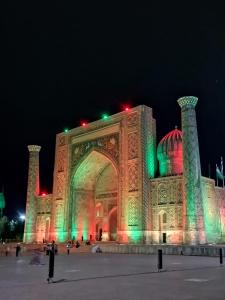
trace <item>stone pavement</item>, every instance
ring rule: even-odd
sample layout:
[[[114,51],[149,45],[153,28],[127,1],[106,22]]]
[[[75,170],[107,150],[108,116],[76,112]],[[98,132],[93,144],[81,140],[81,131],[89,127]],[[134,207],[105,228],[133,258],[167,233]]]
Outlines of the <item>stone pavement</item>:
[[[106,254],[76,253],[78,254],[66,255],[62,254],[55,257],[55,283],[48,284],[46,280],[48,272],[48,256],[42,256],[43,265],[29,265],[32,256],[27,255],[16,258],[15,256],[4,257],[0,257],[0,299],[34,300],[59,299],[63,299],[67,300],[74,299],[84,300],[93,299],[127,299],[131,300],[148,299],[170,299],[174,300],[179,299],[225,299],[225,267],[219,265],[219,257],[177,256],[163,256],[164,272],[157,272],[157,259],[156,255],[114,254]]]

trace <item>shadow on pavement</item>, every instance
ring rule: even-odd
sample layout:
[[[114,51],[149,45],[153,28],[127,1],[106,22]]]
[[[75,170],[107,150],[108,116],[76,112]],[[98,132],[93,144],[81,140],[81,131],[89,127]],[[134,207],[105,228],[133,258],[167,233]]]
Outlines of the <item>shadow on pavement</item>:
[[[103,276],[89,277],[73,279],[60,279],[52,282],[55,283],[63,283],[63,282],[67,283],[72,282],[76,282],[88,280],[105,279],[112,278],[127,277],[132,276],[143,275],[154,274],[163,273],[168,272],[166,273],[173,272],[178,272],[198,270],[215,269],[220,269],[221,267],[225,267],[224,265],[220,266],[212,266],[204,267],[192,268],[174,269],[169,270],[163,269],[159,271],[158,270],[154,271],[144,272],[133,273],[123,274],[119,274],[107,275]]]

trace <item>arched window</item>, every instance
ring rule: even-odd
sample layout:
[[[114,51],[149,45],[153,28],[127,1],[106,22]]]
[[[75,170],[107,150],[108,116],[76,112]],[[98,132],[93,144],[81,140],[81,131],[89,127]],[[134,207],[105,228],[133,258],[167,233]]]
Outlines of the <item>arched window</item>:
[[[96,206],[96,217],[102,217],[103,215],[103,207],[101,203],[98,203]]]
[[[163,224],[167,223],[167,217],[166,213],[163,213],[162,218],[162,220]]]

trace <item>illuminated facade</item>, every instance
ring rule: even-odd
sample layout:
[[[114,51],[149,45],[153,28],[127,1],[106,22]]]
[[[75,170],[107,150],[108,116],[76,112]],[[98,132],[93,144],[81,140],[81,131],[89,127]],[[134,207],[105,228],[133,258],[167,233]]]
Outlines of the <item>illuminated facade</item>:
[[[224,189],[215,186],[214,180],[201,176],[200,162],[195,111],[196,97],[184,97],[177,100],[181,108],[182,122],[182,132],[176,128],[165,136],[156,147],[156,123],[153,117],[151,108],[143,105],[130,109],[111,116],[104,116],[102,119],[59,134],[56,138],[56,143],[53,194],[40,195],[39,184],[39,155],[40,147],[35,145],[28,146],[30,154],[25,230],[24,235],[24,242],[42,242],[43,239],[64,242],[70,239],[87,239],[107,241],[117,241],[123,243],[145,243],[196,244],[224,242],[225,238],[225,194]]]

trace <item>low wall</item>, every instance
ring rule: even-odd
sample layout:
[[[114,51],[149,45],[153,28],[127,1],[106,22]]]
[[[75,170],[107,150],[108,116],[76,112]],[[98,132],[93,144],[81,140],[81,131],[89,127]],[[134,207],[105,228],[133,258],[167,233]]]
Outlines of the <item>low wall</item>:
[[[158,250],[158,249],[162,249],[163,253],[163,254],[172,255],[182,255],[180,254],[191,256],[191,255],[200,256],[219,256],[219,249],[222,248],[223,254],[224,257],[225,255],[225,245],[218,246],[218,245],[213,246],[205,245],[198,246],[194,246],[182,245],[184,246],[176,245],[137,245],[117,244],[109,245],[105,244],[101,244],[100,247],[103,253],[115,253],[138,254],[157,254]]]

